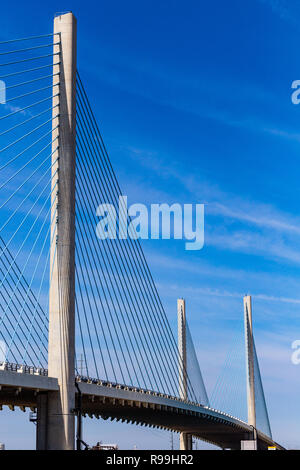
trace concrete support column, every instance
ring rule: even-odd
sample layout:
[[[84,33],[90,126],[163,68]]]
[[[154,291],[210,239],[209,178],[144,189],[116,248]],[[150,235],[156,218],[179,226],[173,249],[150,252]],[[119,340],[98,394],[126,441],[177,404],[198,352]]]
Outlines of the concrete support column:
[[[192,450],[192,435],[188,433],[182,432],[180,434],[180,450],[182,450],[187,451]]]
[[[48,413],[48,396],[47,391],[43,393],[39,393],[37,399],[37,406],[36,439],[36,450],[47,450],[47,435]]]
[[[179,395],[183,400],[187,400],[188,396],[187,377],[187,362],[186,339],[186,308],[184,299],[177,299],[178,325],[178,339],[179,361]],[[180,450],[192,450],[192,438],[191,434],[182,432],[180,434]]]
[[[255,394],[254,371],[254,348],[253,335],[252,312],[252,307],[251,296],[245,296],[243,300],[244,300],[244,319],[245,337],[246,359],[247,383],[247,393],[248,415],[248,424],[256,428],[256,417]]]
[[[76,20],[72,12],[54,18],[54,43],[61,43],[54,46],[54,53],[60,52],[60,55],[55,55],[53,69],[54,75],[53,88],[53,130],[52,136],[53,142],[53,159],[52,176],[58,171],[58,183],[53,176],[52,187],[57,184],[58,191],[54,190],[52,196],[53,200],[57,197],[52,210],[52,222],[51,233],[56,234],[50,248],[50,259],[51,277],[49,307],[49,341],[48,364],[49,377],[57,377],[60,389],[59,393],[51,392],[48,396],[48,414],[47,449],[61,449],[70,450],[74,449],[75,425],[74,409],[75,405],[75,163],[76,145],[75,141],[76,123]]]

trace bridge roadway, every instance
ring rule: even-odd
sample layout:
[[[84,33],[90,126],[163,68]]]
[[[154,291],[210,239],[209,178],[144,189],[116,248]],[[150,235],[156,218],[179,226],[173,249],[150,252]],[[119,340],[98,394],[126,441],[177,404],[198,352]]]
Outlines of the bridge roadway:
[[[240,440],[252,439],[253,429],[248,424],[234,417],[206,406],[183,401],[175,397],[152,391],[77,376],[77,381],[82,397],[82,414],[92,417],[107,419],[170,430],[177,432],[187,432],[202,440],[216,445],[221,448],[240,449]],[[38,396],[47,392],[59,390],[57,379],[48,377],[47,370],[5,363],[0,363],[0,407],[6,405],[12,410],[17,407],[24,411],[29,408],[34,412],[37,408]],[[269,446],[275,446],[282,451],[283,447],[276,443],[262,432],[258,431],[258,449],[265,449]]]

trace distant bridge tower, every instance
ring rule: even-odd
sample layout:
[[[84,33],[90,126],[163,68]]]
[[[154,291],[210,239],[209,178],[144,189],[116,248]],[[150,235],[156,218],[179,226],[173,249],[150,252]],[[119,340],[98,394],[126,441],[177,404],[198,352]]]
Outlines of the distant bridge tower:
[[[179,361],[179,396],[184,400],[188,400],[188,388],[187,383],[188,379],[187,374],[187,361],[186,338],[186,308],[184,299],[177,299],[178,323],[178,339]],[[180,432],[180,450],[192,450],[192,435],[185,432]]]
[[[37,449],[55,449],[70,450],[74,449],[75,422],[74,410],[75,406],[75,165],[76,143],[75,137],[76,123],[76,20],[72,12],[54,18],[54,54],[60,52],[60,56],[54,55],[53,76],[53,106],[59,107],[59,116],[54,108],[52,138],[54,142],[53,152],[56,148],[58,138],[59,147],[53,154],[53,163],[52,170],[53,174],[58,170],[58,204],[53,206],[51,217],[52,224],[51,233],[56,233],[50,248],[50,266],[52,271],[49,298],[49,335],[48,364],[49,376],[58,378],[59,392],[49,392],[38,407]],[[55,198],[56,194],[51,197]]]
[[[244,317],[245,339],[246,356],[247,390],[248,419],[248,424],[252,426],[256,430],[256,415],[255,392],[254,363],[254,344],[253,335],[252,312],[252,307],[251,296],[247,295],[248,296],[244,296]]]

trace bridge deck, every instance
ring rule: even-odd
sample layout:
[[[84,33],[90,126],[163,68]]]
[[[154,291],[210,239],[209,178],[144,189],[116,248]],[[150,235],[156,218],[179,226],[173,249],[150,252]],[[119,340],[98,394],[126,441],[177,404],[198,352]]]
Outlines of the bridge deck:
[[[184,402],[177,398],[153,392],[111,383],[86,381],[82,378],[78,377],[77,381],[82,395],[82,411],[84,415],[106,419],[115,419],[119,421],[162,428],[178,432],[182,431],[191,433],[198,438],[224,448],[240,449],[240,440],[249,438],[253,429],[246,423],[236,418],[205,406]],[[25,411],[26,407],[36,410],[38,393],[49,391],[59,391],[57,379],[49,377],[42,371],[31,369],[26,373],[20,367],[19,372],[10,370],[0,370],[0,405],[8,405],[12,410],[16,406]],[[276,445],[279,450],[283,448],[267,436],[258,431],[259,447],[263,449],[270,445]]]

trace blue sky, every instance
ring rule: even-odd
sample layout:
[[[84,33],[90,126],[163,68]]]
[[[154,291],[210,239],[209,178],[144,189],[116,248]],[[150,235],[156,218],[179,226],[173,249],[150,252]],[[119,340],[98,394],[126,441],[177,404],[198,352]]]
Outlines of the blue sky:
[[[186,297],[191,330],[208,391],[212,391],[235,332],[240,327],[242,318],[242,296],[246,293],[252,294],[256,341],[274,438],[290,447],[300,447],[300,409],[298,397],[300,367],[291,363],[291,342],[300,337],[299,324],[300,240],[299,191],[300,107],[291,103],[291,82],[300,78],[298,51],[300,28],[300,2],[275,0],[213,1],[153,1],[148,3],[128,0],[107,2],[49,2],[45,5],[35,1],[6,3],[1,6],[0,40],[51,32],[53,14],[71,9],[78,18],[78,67],[90,98],[113,164],[124,192],[132,203],[205,203],[205,246],[200,252],[186,252],[181,241],[145,241],[143,246],[170,320],[176,332],[176,298]],[[93,421],[85,422],[86,440],[92,442],[100,439],[118,441],[123,448],[169,447],[169,434],[128,427]],[[34,446],[33,425],[28,424],[21,413],[4,411],[0,415],[0,439],[10,447]]]

